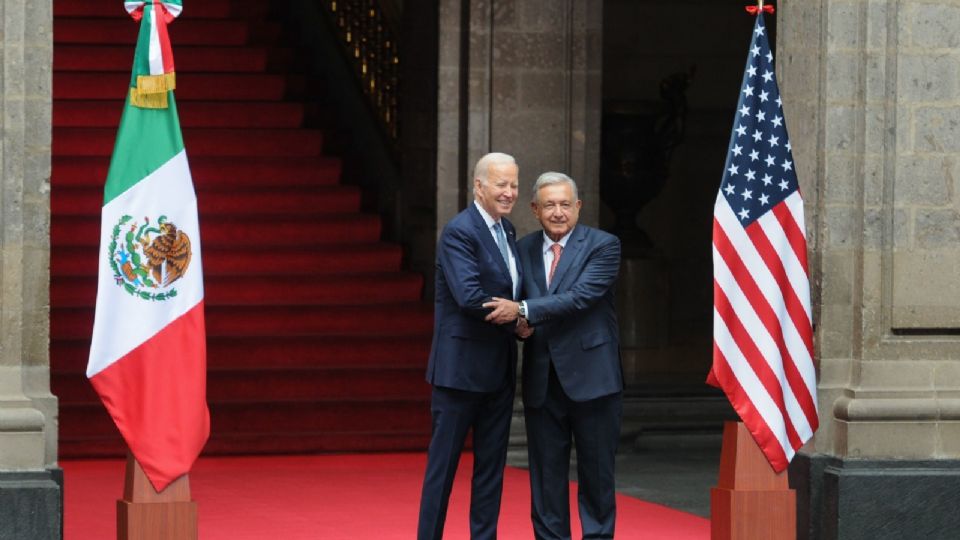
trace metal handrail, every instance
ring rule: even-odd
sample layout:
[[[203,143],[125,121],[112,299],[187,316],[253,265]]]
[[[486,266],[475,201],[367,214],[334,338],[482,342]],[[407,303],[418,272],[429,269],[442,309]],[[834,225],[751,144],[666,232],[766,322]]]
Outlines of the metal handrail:
[[[321,0],[337,34],[338,40],[350,61],[363,91],[388,137],[395,142],[399,137],[398,114],[398,96],[400,56],[395,32],[389,23],[379,0]]]

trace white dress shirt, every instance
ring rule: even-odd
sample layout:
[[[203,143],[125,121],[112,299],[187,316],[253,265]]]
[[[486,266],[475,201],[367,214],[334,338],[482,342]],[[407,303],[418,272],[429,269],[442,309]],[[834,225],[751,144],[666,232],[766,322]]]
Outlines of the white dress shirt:
[[[544,277],[546,281],[549,277],[550,268],[554,259],[554,254],[551,248],[556,243],[560,244],[564,250],[568,241],[574,229],[571,229],[568,233],[563,236],[559,241],[555,242],[544,232],[543,235],[543,244],[542,244],[544,268]],[[529,319],[530,313],[530,309],[526,302],[527,301],[522,301],[523,309]],[[548,289],[551,283],[547,283]]]
[[[543,243],[542,248],[543,252],[544,272],[545,280],[549,278],[549,272],[554,259],[554,253],[552,249],[553,244],[558,243],[565,249],[568,241],[574,229],[571,229],[567,234],[562,237],[559,241],[555,242],[545,233],[543,235]],[[552,284],[548,282],[547,284],[548,288]]]

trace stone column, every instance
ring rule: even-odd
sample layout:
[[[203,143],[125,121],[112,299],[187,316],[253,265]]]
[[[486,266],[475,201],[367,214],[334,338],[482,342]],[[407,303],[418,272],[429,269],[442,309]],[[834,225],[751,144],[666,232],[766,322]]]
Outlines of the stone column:
[[[954,538],[960,525],[960,516],[952,502],[960,482],[960,275],[956,270],[960,264],[960,4],[950,0],[793,0],[780,3],[779,72],[786,114],[807,209],[819,381],[820,430],[791,468],[791,477],[800,497],[800,538]]]
[[[444,0],[440,1],[437,190],[437,231],[472,198],[472,171],[477,158],[490,151],[502,151],[516,156],[520,166],[520,198],[510,218],[522,235],[538,228],[529,208],[530,189],[538,174],[549,170],[565,172],[576,179],[584,205],[580,221],[596,226],[599,211],[598,188],[601,91],[601,48],[602,0]]]
[[[0,538],[45,539],[62,537],[62,472],[56,467],[57,447],[57,400],[49,391],[49,215],[51,122],[52,4],[50,0],[0,0],[0,120],[3,136],[0,148],[0,299]]]

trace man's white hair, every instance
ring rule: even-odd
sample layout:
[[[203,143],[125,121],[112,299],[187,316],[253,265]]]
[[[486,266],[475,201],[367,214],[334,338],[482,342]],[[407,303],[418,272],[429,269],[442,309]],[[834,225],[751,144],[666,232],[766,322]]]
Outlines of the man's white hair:
[[[578,191],[577,186],[574,180],[565,174],[558,172],[545,172],[538,177],[532,188],[532,203],[538,203],[538,193],[540,189],[546,186],[563,183],[569,184],[572,189],[574,203],[578,200]]]
[[[480,180],[481,184],[487,184],[489,169],[491,165],[500,164],[516,164],[515,158],[509,154],[494,152],[485,155],[479,159],[475,166],[474,177],[475,180]],[[476,184],[474,184],[474,192],[476,195]]]

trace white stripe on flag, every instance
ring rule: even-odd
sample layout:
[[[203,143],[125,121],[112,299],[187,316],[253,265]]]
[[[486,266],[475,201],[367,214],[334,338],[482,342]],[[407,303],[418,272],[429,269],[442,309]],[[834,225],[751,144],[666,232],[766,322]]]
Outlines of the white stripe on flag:
[[[727,297],[735,314],[760,352],[762,358],[776,378],[776,383],[781,389],[786,412],[798,435],[804,440],[813,434],[802,408],[787,381],[783,366],[785,361],[781,355],[775,338],[771,336],[743,291],[716,248],[714,248],[714,273],[716,281]],[[781,415],[778,407],[776,414]]]
[[[770,306],[775,307],[784,305],[783,294],[777,282],[736,216],[724,196],[718,196],[714,214],[721,227],[726,233],[734,249],[738,254]]]
[[[807,292],[809,287],[806,273],[800,261],[797,257],[781,224],[773,212],[768,212],[757,220],[760,227],[781,260],[789,285],[804,309],[807,325],[810,320],[809,301]]]
[[[164,73],[163,60],[158,28],[158,18],[162,14],[154,7],[151,15],[150,24],[150,38],[148,56],[151,75],[160,75]]]
[[[784,200],[785,207],[788,209],[793,220],[796,224],[804,239],[804,245],[806,245],[806,231],[805,227],[803,201],[799,191],[792,194]],[[802,287],[798,292],[798,296],[803,304],[809,319],[812,321],[809,287],[809,281],[804,264],[796,258],[796,254],[791,248],[790,252],[791,258],[799,267],[799,271],[802,272],[803,278],[802,283],[799,279],[796,283]]]
[[[714,340],[718,348],[726,359],[729,367],[749,400],[753,405],[786,455],[788,461],[792,458],[795,452],[787,437],[785,425],[779,409],[767,392],[738,347],[719,313],[714,309]]]
[[[789,241],[775,216],[770,212],[761,217],[758,221],[764,233],[776,249],[780,257],[792,289],[805,308],[806,324],[810,325],[809,296],[808,292],[809,288],[806,273],[789,244]],[[812,356],[802,334],[803,330],[798,328],[791,317],[781,315],[780,320],[786,346],[811,396],[815,395],[816,382]]]

